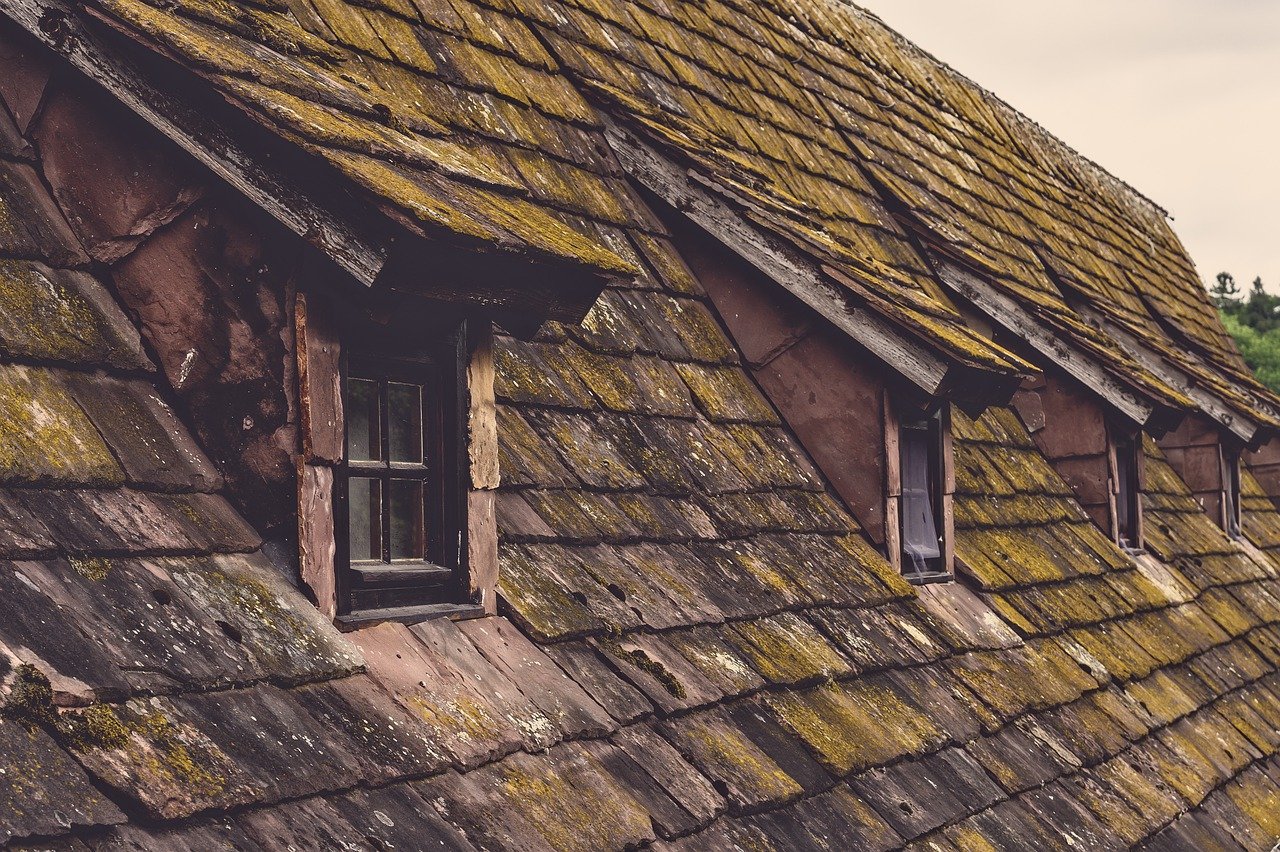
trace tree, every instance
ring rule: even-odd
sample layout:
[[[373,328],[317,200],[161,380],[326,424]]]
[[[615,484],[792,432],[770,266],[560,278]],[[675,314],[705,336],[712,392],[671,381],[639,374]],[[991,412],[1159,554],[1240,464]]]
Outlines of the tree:
[[[1232,335],[1245,361],[1262,383],[1280,393],[1280,297],[1267,293],[1261,277],[1255,277],[1247,297],[1241,298],[1233,277],[1230,273],[1223,272],[1218,275],[1216,284],[1209,290],[1228,332]]]
[[[1226,309],[1238,303],[1239,297],[1239,289],[1232,274],[1224,271],[1217,275],[1216,282],[1210,290],[1213,300],[1219,309]]]

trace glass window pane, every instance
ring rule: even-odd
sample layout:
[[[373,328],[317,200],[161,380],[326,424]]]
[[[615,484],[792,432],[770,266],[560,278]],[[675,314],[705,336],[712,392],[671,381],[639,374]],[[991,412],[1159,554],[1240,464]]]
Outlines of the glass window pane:
[[[381,428],[378,383],[369,379],[349,378],[347,385],[347,405],[345,414],[348,443],[348,459],[358,461],[378,460],[382,458],[381,447]]]
[[[423,459],[422,412],[422,386],[391,382],[388,386],[388,415],[390,460],[394,462],[422,463]]]
[[[382,561],[381,543],[382,514],[381,509],[381,481],[373,479],[351,477],[348,486],[349,524],[349,552],[351,561]]]
[[[420,481],[404,480],[392,480],[390,491],[390,510],[391,560],[425,560],[425,534],[423,514],[423,486]]]
[[[932,469],[938,462],[936,454],[931,451],[933,442],[930,428],[927,423],[920,426],[904,425],[900,432],[901,464],[901,513],[903,568],[906,573],[919,576],[936,570],[936,564],[930,564],[941,557],[940,539],[934,506],[936,474]]]

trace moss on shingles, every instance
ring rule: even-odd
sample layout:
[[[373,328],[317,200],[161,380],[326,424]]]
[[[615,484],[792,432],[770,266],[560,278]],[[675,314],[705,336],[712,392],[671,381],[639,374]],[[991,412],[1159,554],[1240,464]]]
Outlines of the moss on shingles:
[[[42,725],[53,725],[56,720],[56,713],[54,709],[52,688],[48,677],[32,664],[21,664],[17,668],[1,713],[5,717],[22,723],[29,726]]]
[[[130,366],[137,362],[137,355],[131,346],[116,333],[105,316],[82,294],[68,285],[69,273],[56,273],[39,265],[22,261],[0,260],[0,351],[12,356],[77,363],[119,363]]]
[[[679,700],[683,700],[688,696],[684,686],[670,669],[640,649],[627,649],[617,640],[610,638],[603,638],[598,640],[600,647],[619,660],[628,663],[653,677],[666,691]]]
[[[124,474],[92,423],[72,398],[57,373],[51,370],[11,365],[0,366],[0,479],[25,483],[57,483],[111,486],[123,484]]]
[[[109,576],[112,566],[109,560],[99,557],[73,557],[68,558],[72,568],[81,576],[93,582],[101,582]]]

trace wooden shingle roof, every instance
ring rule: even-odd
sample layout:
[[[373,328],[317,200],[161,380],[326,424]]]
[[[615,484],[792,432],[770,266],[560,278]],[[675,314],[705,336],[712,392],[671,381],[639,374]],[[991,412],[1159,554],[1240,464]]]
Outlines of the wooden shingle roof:
[[[1270,848],[1280,836],[1280,514],[1247,476],[1243,544],[1230,541],[1207,517],[1148,440],[1148,556],[1123,553],[1088,520],[1011,409],[955,417],[957,554],[965,579],[947,587],[912,588],[874,551],[757,388],[700,287],[658,225],[572,194],[561,203],[529,177],[573,163],[565,139],[603,139],[593,118],[558,114],[537,100],[561,82],[554,65],[707,178],[739,180],[732,193],[749,217],[813,253],[939,347],[979,348],[874,186],[932,195],[912,207],[971,261],[1089,346],[1100,341],[1020,248],[1033,212],[1071,239],[1073,264],[1146,238],[1167,240],[1101,270],[1176,262],[1159,211],[857,13],[834,5],[534,4],[533,0],[284,4],[142,4],[109,0],[95,10],[181,57],[185,32],[217,65],[190,63],[290,140],[361,180],[376,171],[405,177],[365,188],[411,215],[420,192],[455,211],[434,225],[512,229],[481,212],[523,197],[521,225],[551,219],[578,235],[538,250],[632,276],[609,285],[581,326],[550,325],[535,340],[497,339],[502,615],[463,623],[387,624],[344,638],[264,558],[260,539],[223,498],[223,481],[166,401],[168,390],[106,280],[41,182],[38,156],[0,108],[0,846],[73,849],[795,849]],[[390,100],[434,80],[452,51],[481,60],[469,87],[449,77],[448,102],[409,121],[293,87],[335,62],[359,79],[333,83]],[[1242,382],[1184,275],[1165,297],[1217,382]],[[984,203],[996,165],[1019,151],[1014,176],[1060,199],[1052,217],[1015,192]],[[620,174],[600,151],[583,153],[581,182],[629,205]],[[462,145],[449,170],[414,160],[417,144]],[[1120,292],[1108,318],[1157,335]],[[987,347],[990,369],[1022,369],[1007,352]],[[1163,381],[1119,357],[1112,366],[1154,386]],[[611,65],[576,66],[593,43]],[[807,115],[789,129],[749,117]],[[836,115],[845,100],[879,118]],[[1175,337],[1161,325],[1157,342],[1175,358]],[[462,103],[505,120],[487,128]],[[270,48],[270,64],[233,65]],[[325,136],[302,119],[321,109]]]

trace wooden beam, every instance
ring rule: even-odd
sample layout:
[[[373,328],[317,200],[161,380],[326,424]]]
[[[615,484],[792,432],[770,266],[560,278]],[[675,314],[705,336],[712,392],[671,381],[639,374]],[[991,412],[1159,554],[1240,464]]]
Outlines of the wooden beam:
[[[1137,393],[1115,376],[1060,335],[1044,327],[1011,297],[1002,293],[989,283],[963,269],[935,256],[939,280],[998,324],[1029,344],[1035,350],[1097,394],[1122,415],[1138,427],[1144,427],[1158,411],[1154,402]]]
[[[1175,363],[1146,346],[1135,336],[1109,322],[1103,314],[1090,306],[1081,305],[1075,309],[1081,316],[1104,327],[1107,334],[1121,344],[1128,354],[1161,380],[1190,397],[1205,415],[1216,422],[1246,445],[1252,446],[1263,426],[1238,409],[1234,408],[1210,391],[1197,384],[1192,376],[1183,370]]]
[[[925,393],[933,397],[944,387],[949,365],[935,350],[882,319],[870,310],[853,302],[849,294],[823,274],[821,265],[776,236],[748,221],[724,200],[692,182],[689,171],[668,160],[629,131],[607,121],[606,138],[629,175],[778,284],[782,286]]]
[[[117,98],[122,103],[291,230],[322,251],[363,284],[372,285],[385,262],[389,242],[357,230],[346,215],[317,200],[313,194],[275,168],[267,168],[237,142],[215,118],[192,106],[168,81],[152,80],[97,32],[85,26],[81,11],[61,0],[7,0],[1,12]]]

